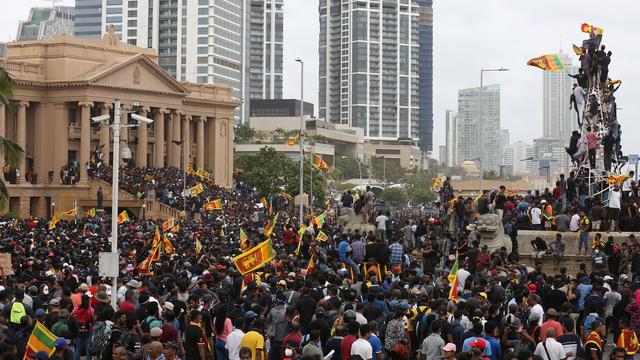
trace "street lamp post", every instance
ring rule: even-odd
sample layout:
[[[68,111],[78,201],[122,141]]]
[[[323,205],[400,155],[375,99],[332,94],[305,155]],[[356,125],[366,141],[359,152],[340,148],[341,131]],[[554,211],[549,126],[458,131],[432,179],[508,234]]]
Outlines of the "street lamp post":
[[[120,99],[114,100],[114,116],[112,124],[101,125],[101,127],[113,129],[113,157],[112,178],[112,196],[111,231],[111,252],[116,261],[118,261],[117,253],[118,233],[118,226],[117,219],[118,215],[119,193],[119,172],[120,150],[120,132],[122,128],[136,127],[140,123],[130,124],[122,124],[120,119],[122,111]],[[114,309],[117,308],[117,295],[116,297],[118,272],[117,270],[112,279],[112,287],[111,304]],[[153,123],[153,120],[134,113],[130,116],[138,122],[149,124]],[[101,123],[110,120],[110,114],[105,114],[91,118],[94,123]]]
[[[182,192],[183,198],[183,210],[186,218],[186,202],[187,196],[186,175],[186,170],[184,166],[184,159],[181,159],[181,164],[183,172],[183,194]],[[177,145],[180,146],[180,154],[184,154],[184,141],[180,140],[173,140],[172,142]]]
[[[484,109],[484,99],[483,80],[483,76],[484,72],[500,72],[509,71],[509,69],[504,68],[500,68],[488,69],[480,69],[480,80],[481,102],[481,106],[479,126],[480,136],[479,146],[478,153],[480,158],[482,158],[483,144],[484,140],[483,133]],[[483,173],[482,160],[479,161],[480,169],[480,193],[482,196],[483,190]]]
[[[303,203],[304,181],[304,170],[303,166],[304,158],[304,115],[304,107],[303,103],[304,89],[304,63],[302,59],[298,58],[294,61],[300,63],[301,67],[300,94],[300,133],[299,137],[300,147],[300,162],[299,169],[300,175],[299,192],[300,196],[299,213],[299,218],[300,226],[302,226],[304,217]]]

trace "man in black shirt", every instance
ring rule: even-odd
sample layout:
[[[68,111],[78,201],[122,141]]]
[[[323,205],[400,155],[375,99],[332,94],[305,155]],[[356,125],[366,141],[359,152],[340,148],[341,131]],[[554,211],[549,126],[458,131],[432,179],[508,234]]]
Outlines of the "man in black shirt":
[[[504,207],[507,199],[506,198],[505,193],[506,189],[504,185],[499,186],[499,191],[496,195],[494,201],[494,205],[495,213],[500,217],[498,218],[502,219],[504,210]]]
[[[352,206],[353,202],[353,197],[350,190],[348,190],[342,195],[341,200],[342,206],[345,207],[349,208]]]
[[[191,321],[187,326],[185,330],[185,341],[184,345],[185,353],[185,360],[205,360],[205,343],[204,334],[200,324],[201,324],[202,316],[199,310],[191,310],[190,317]]]
[[[310,323],[315,312],[316,306],[316,302],[310,295],[310,289],[304,286],[301,290],[301,297],[297,301],[295,307],[299,314],[300,318],[300,326],[303,333],[307,333],[307,328]]]

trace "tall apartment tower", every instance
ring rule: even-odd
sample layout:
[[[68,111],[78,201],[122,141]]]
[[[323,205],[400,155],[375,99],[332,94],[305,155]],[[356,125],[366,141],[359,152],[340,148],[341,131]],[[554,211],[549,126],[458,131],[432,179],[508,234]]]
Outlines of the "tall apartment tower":
[[[486,86],[459,90],[458,97],[457,138],[457,162],[480,159],[483,171],[494,171],[498,173],[502,160],[501,147],[502,134],[500,124],[500,85],[490,85]]]
[[[395,141],[399,138],[419,139],[419,116],[418,83],[420,70],[419,61],[419,4],[417,0],[319,0],[320,29],[319,46],[319,114],[331,122],[363,128],[366,140]]]
[[[544,71],[543,74],[543,138],[563,139],[568,140],[572,131],[578,128],[576,113],[569,105],[572,87],[575,82],[568,74],[574,74],[578,72],[577,66],[572,65],[572,58],[566,54],[560,52],[559,55],[565,66],[564,70],[556,72]]]
[[[249,98],[270,99],[282,98],[283,70],[283,0],[76,0],[76,20],[75,35],[82,37],[102,37],[108,26],[112,25],[121,40],[133,45],[155,48],[158,52],[160,65],[178,80],[200,83],[224,83],[234,88],[234,96],[243,103],[236,117],[243,122],[249,115]]]
[[[446,152],[447,150],[446,159],[446,165],[449,167],[453,167],[458,165],[457,154],[457,112],[452,110],[446,110]]]
[[[432,6],[433,0],[418,0],[419,7],[419,23],[418,27],[419,35],[419,93],[418,97],[419,107],[419,123],[418,127],[419,135],[419,144],[422,151],[432,151],[433,147],[433,10]]]

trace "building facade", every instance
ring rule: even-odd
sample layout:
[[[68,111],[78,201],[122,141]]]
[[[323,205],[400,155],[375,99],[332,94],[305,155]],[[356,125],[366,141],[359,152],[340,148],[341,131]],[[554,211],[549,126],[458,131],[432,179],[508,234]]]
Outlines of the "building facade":
[[[531,166],[533,154],[533,146],[520,141],[504,146],[503,157],[503,165],[512,170],[510,174],[513,175],[524,175],[529,173]]]
[[[546,71],[543,72],[543,138],[569,139],[572,131],[578,128],[576,113],[574,109],[569,106],[570,97],[572,93],[572,87],[575,82],[575,80],[567,75],[577,73],[577,67],[572,64],[572,58],[566,54],[560,52],[560,57],[564,64],[564,70],[556,72]]]
[[[74,31],[75,17],[73,7],[60,6],[56,6],[51,8],[41,7],[37,7],[31,8],[28,19],[24,21],[20,21],[16,38],[17,41],[40,40],[50,40],[61,35],[72,35]]]
[[[419,100],[419,145],[423,151],[432,151],[433,147],[433,15],[432,0],[418,0],[419,7],[419,23],[418,27],[419,35]]]
[[[282,97],[283,73],[283,0],[138,0],[134,1],[120,0],[76,0],[77,19],[75,34],[81,37],[102,37],[109,26],[113,25],[116,33],[121,39],[129,44],[157,49],[160,66],[178,80],[204,84],[213,83],[231,85],[236,99],[278,99]],[[247,120],[249,112],[249,100],[243,101],[235,120]]]
[[[263,99],[251,99],[250,101],[251,117],[291,117],[300,116],[300,110],[301,106],[299,100],[293,99],[265,100]],[[312,117],[314,114],[314,104],[309,102],[304,102],[304,116]]]
[[[549,174],[558,174],[565,171],[564,163],[566,154],[565,147],[567,142],[563,139],[543,138],[534,139],[533,154],[534,166],[539,176],[546,176]]]
[[[446,165],[449,167],[453,167],[458,165],[457,154],[457,112],[452,110],[446,110],[446,148],[447,152],[446,159]]]
[[[500,122],[500,85],[489,85],[481,88],[480,87],[458,90],[458,108],[456,141],[457,145],[457,161],[471,160],[476,161],[480,157],[480,165],[483,171],[494,171],[498,174],[502,159],[501,150],[502,136]]]
[[[400,138],[418,139],[419,116],[418,83],[420,71],[419,54],[419,4],[417,0],[397,1],[361,1],[319,0],[320,27],[319,46],[319,116],[332,122],[363,128],[367,140],[396,141]]]
[[[231,88],[226,85],[204,85],[178,81],[160,67],[155,50],[142,48],[120,42],[114,33],[107,33],[104,39],[83,39],[63,36],[49,41],[14,42],[7,45],[6,58],[0,60],[3,66],[14,78],[17,84],[14,96],[15,107],[0,107],[0,135],[16,141],[25,150],[26,156],[19,169],[20,178],[11,190],[11,210],[25,216],[31,215],[44,216],[48,206],[61,193],[88,191],[89,187],[86,164],[90,161],[91,153],[100,149],[107,164],[111,161],[111,131],[91,126],[90,118],[98,115],[113,114],[114,99],[119,99],[130,111],[155,120],[150,124],[121,131],[121,146],[130,148],[134,165],[159,167],[172,166],[186,168],[189,164],[209,170],[218,185],[231,186],[233,167],[233,116],[238,104],[233,97]],[[75,185],[61,185],[57,175],[62,168],[77,162],[80,170],[79,182]],[[24,178],[29,169],[38,175],[36,184],[25,183]],[[54,173],[54,181],[49,183],[46,178],[49,171]],[[172,140],[183,140],[183,146],[176,146]],[[126,114],[121,120],[127,124]]]

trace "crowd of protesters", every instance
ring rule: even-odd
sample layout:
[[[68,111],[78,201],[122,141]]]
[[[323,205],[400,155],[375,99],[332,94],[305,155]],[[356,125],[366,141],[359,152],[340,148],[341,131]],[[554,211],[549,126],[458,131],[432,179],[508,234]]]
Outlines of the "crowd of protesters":
[[[343,360],[430,359],[601,359],[606,352],[613,359],[631,358],[638,351],[636,334],[640,327],[640,247],[632,237],[625,246],[626,257],[616,265],[607,260],[607,266],[583,267],[575,274],[568,274],[565,268],[546,274],[539,262],[534,269],[521,265],[515,252],[508,255],[503,248],[490,253],[467,226],[455,228],[463,242],[448,242],[434,235],[433,221],[420,211],[371,210],[370,220],[377,232],[344,231],[337,223],[339,208],[363,203],[357,194],[350,194],[328,209],[314,209],[316,215],[326,212],[322,227],[310,216],[302,220],[308,227],[299,233],[300,220],[283,205],[272,235],[275,258],[253,273],[241,276],[231,259],[240,253],[240,227],[247,233],[251,247],[264,240],[263,230],[279,210],[262,206],[250,186],[237,179],[231,191],[206,183],[204,195],[224,199],[223,209],[206,214],[190,205],[189,215],[174,232],[165,233],[175,249],[172,254],[162,254],[146,274],[138,266],[148,256],[156,227],[162,227],[162,220],[131,219],[119,225],[119,275],[117,289],[98,275],[98,253],[109,250],[110,217],[86,217],[76,222],[61,221],[51,230],[46,219],[4,220],[0,223],[0,251],[12,253],[13,274],[4,277],[0,294],[0,359],[20,359],[27,350],[29,337],[38,321],[57,337],[54,352],[29,355],[38,359],[86,359],[221,360],[339,359]],[[150,181],[156,195],[168,191],[180,193],[182,173],[175,169],[125,171],[127,191],[145,193]],[[498,190],[493,201],[481,199],[472,205],[495,212],[501,196]],[[503,209],[504,218],[520,206],[513,202],[513,209]],[[617,245],[604,243],[604,251]],[[115,296],[117,307],[109,305]],[[197,252],[196,241],[203,245]]]

